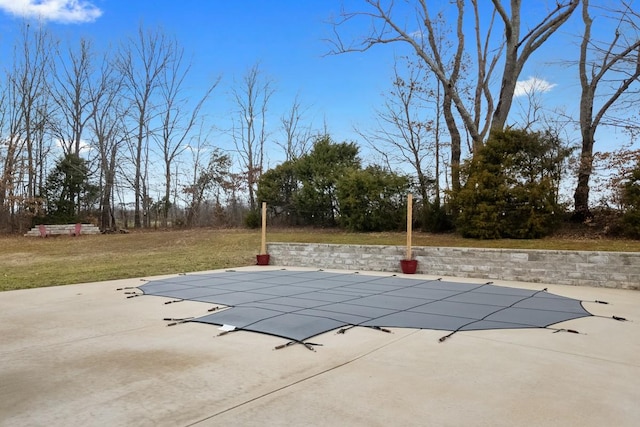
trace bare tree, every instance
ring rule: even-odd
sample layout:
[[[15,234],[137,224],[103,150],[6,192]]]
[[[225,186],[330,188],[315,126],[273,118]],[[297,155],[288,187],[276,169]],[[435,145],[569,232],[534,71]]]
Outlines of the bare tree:
[[[561,1],[538,22],[530,25],[531,30],[521,36],[521,0],[510,0],[509,12],[501,0],[491,0],[493,12],[501,18],[504,25],[504,39],[493,49],[490,45],[494,19],[490,20],[489,28],[484,33],[480,27],[480,8],[478,0],[470,0],[475,23],[475,54],[476,80],[471,109],[467,104],[466,87],[460,82],[460,72],[465,51],[465,36],[463,22],[467,10],[465,0],[455,0],[457,45],[449,57],[445,59],[446,52],[438,42],[439,34],[428,0],[416,0],[409,2],[413,10],[413,19],[406,20],[406,15],[394,1],[366,0],[369,11],[343,12],[340,20],[335,23],[334,53],[367,50],[377,45],[392,43],[407,43],[439,81],[443,90],[443,112],[452,141],[452,184],[454,191],[458,185],[457,166],[459,162],[458,147],[459,134],[450,106],[455,106],[456,112],[476,147],[482,145],[488,129],[502,129],[508,117],[517,80],[527,60],[572,14],[578,3],[574,0]],[[344,43],[338,31],[340,27],[357,18],[367,18],[371,24],[369,32],[360,42]],[[501,86],[495,111],[489,84],[499,58],[503,59],[504,65],[500,78]],[[486,6],[482,12],[486,14]]]
[[[89,125],[94,137],[94,145],[97,150],[99,159],[101,180],[100,215],[100,226],[103,231],[113,231],[116,227],[116,220],[114,202],[114,188],[116,184],[116,175],[119,149],[127,137],[124,119],[126,115],[125,106],[120,96],[123,83],[122,77],[109,63],[109,58],[105,55],[99,74],[95,80],[91,80],[89,84],[90,114],[91,119]]]
[[[219,82],[219,77],[206,90],[200,99],[196,100],[195,105],[190,106],[190,102],[186,95],[184,83],[189,74],[190,66],[183,63],[184,49],[176,45],[171,54],[172,56],[161,74],[159,82],[160,101],[162,105],[159,118],[161,123],[161,128],[156,138],[163,157],[164,166],[165,188],[164,198],[161,202],[161,216],[162,226],[166,227],[170,204],[172,177],[172,169],[174,161],[179,155],[187,149],[187,141],[194,126],[199,118],[202,107]]]
[[[94,54],[89,40],[81,38],[77,49],[69,48],[65,57],[58,49],[56,56],[57,62],[52,60],[52,82],[48,86],[55,109],[55,113],[49,123],[52,135],[58,139],[65,156],[71,155],[80,156],[85,129],[92,117],[93,113],[91,94],[89,87],[92,78]],[[69,197],[76,208],[76,214],[80,212],[79,194],[70,194]]]
[[[607,11],[618,21],[610,42],[601,42],[593,38],[592,33],[593,19],[590,14],[590,0],[582,0],[582,17],[584,28],[580,47],[579,72],[581,89],[580,108],[580,128],[582,143],[578,173],[577,184],[574,195],[574,219],[583,220],[590,216],[589,201],[589,182],[593,169],[593,152],[596,131],[603,121],[608,111],[627,93],[633,85],[637,85],[640,77],[640,42],[639,33],[640,15],[632,10],[628,2],[622,2],[622,9]]]
[[[256,187],[264,166],[265,143],[267,138],[266,115],[270,99],[274,91],[272,80],[264,76],[257,63],[244,74],[241,85],[232,89],[232,96],[236,107],[231,134],[245,174],[249,196],[249,206],[253,211],[257,206],[255,198]]]
[[[424,206],[428,206],[430,195],[436,182],[436,172],[438,160],[436,155],[438,136],[435,134],[439,111],[429,111],[426,102],[432,103],[437,110],[441,101],[437,96],[437,91],[432,89],[425,85],[425,76],[420,66],[409,64],[407,77],[403,77],[399,69],[397,60],[394,66],[394,78],[393,87],[386,97],[383,109],[376,111],[378,129],[368,133],[358,132],[367,141],[372,149],[384,157],[388,164],[396,166],[410,165],[416,174],[418,190]]]
[[[190,178],[189,184],[184,187],[183,191],[187,196],[186,222],[187,228],[195,225],[203,203],[209,193],[215,192],[215,197],[216,205],[220,205],[220,193],[223,189],[230,176],[229,170],[231,166],[231,160],[229,156],[216,147],[212,147],[208,141],[208,136],[203,133],[202,126],[200,130],[188,148],[191,154],[192,168],[192,175]]]
[[[556,1],[556,6],[537,23],[531,26],[525,34],[521,35],[522,25],[521,6],[522,0],[510,0],[510,7],[508,12],[501,0],[491,0],[503,22],[505,31],[505,50],[504,65],[501,78],[501,87],[497,105],[492,118],[492,129],[502,130],[506,123],[512,104],[518,78],[529,57],[554,33],[567,21],[579,4],[577,0]]]
[[[438,79],[438,96],[441,87],[446,90],[442,90],[442,107],[441,111],[450,136],[450,159],[452,191],[457,192],[460,188],[460,164],[462,152],[462,140],[454,112],[454,100],[452,93],[448,88],[458,87],[462,68],[465,44],[465,37],[463,29],[464,2],[458,0],[456,4],[457,12],[456,24],[455,28],[457,41],[450,58],[446,61],[442,59],[446,53],[446,43],[444,43],[447,34],[446,25],[440,14],[435,22],[430,18],[428,10],[424,9],[425,15],[424,24],[427,30],[426,34],[421,34],[422,49],[433,54],[434,61],[448,82],[446,89],[442,84],[442,79]],[[475,103],[476,111],[476,119],[474,123],[474,129],[478,129],[479,123],[477,118],[480,113],[481,95],[489,92],[479,89],[485,86],[486,80],[479,78],[477,83]],[[484,66],[478,66],[479,77],[487,73]],[[482,140],[482,135],[474,137],[474,141]],[[479,31],[479,22],[476,18],[476,31]],[[480,55],[480,50],[478,50],[479,60],[483,59]],[[439,113],[436,117],[439,125]],[[436,156],[439,160],[439,151]]]
[[[0,210],[0,230],[8,232],[12,231],[11,216],[14,205],[13,201],[15,174],[15,170],[20,149],[20,140],[17,115],[19,110],[16,107],[14,87],[7,78],[7,81],[3,81],[0,94]]]
[[[488,128],[480,129],[480,120],[482,97],[490,94],[486,87],[495,63],[495,59],[487,66],[488,49],[481,50],[484,41],[480,39],[479,16],[475,1],[472,2],[476,13],[476,32],[478,51],[478,79],[476,83],[475,96],[472,111],[464,102],[467,85],[460,78],[465,52],[465,35],[464,26],[465,6],[464,0],[455,0],[455,40],[454,44],[444,43],[449,31],[448,24],[441,13],[432,14],[425,0],[413,2],[415,27],[402,26],[400,18],[395,17],[395,3],[391,2],[388,6],[383,6],[380,1],[366,0],[372,11],[368,12],[343,13],[342,20],[336,23],[336,34],[334,53],[369,50],[374,45],[399,42],[409,44],[419,58],[434,75],[442,87],[442,111],[451,141],[451,172],[452,190],[457,191],[460,186],[459,168],[462,151],[462,140],[454,111],[454,107],[475,144],[481,144]],[[368,17],[372,21],[369,33],[361,43],[345,45],[338,34],[338,27],[357,17]],[[486,102],[491,110],[493,104],[490,97]],[[493,21],[487,33],[487,44]]]
[[[90,97],[89,86],[93,71],[93,53],[91,43],[88,39],[81,38],[77,50],[70,48],[67,53],[67,57],[63,57],[61,53],[57,52],[58,61],[53,71],[54,83],[51,87],[52,97],[58,112],[57,121],[52,124],[53,131],[60,141],[65,154],[79,154],[81,147],[84,129],[93,116],[92,101]]]
[[[175,57],[177,43],[169,38],[160,30],[147,30],[141,24],[136,38],[129,38],[119,51],[116,64],[123,77],[124,86],[132,107],[128,109],[130,117],[133,122],[134,135],[131,144],[134,166],[133,190],[135,198],[134,227],[138,228],[142,227],[142,214],[146,211],[149,200],[146,178],[148,173],[146,169],[151,120],[157,112],[155,102],[155,97],[163,71]]]
[[[303,127],[302,122],[305,114],[308,109],[302,106],[297,94],[289,110],[284,113],[280,118],[281,128],[284,134],[285,140],[283,143],[278,143],[283,149],[285,153],[285,161],[293,160],[299,158],[310,150],[313,142],[313,134],[310,127]]]
[[[49,32],[42,27],[32,30],[30,24],[25,24],[22,30],[21,50],[17,55],[14,63],[15,69],[13,80],[18,92],[20,113],[22,120],[22,127],[26,157],[27,183],[26,198],[33,200],[36,196],[38,178],[36,174],[37,168],[36,162],[38,149],[37,143],[39,134],[43,131],[46,124],[47,113],[43,108],[46,104],[48,74],[51,58],[50,53],[53,49],[54,43],[53,39]]]
[[[7,70],[4,97],[5,104],[3,114],[5,125],[5,134],[3,139],[6,149],[2,173],[0,179],[0,203],[4,218],[12,223],[6,225],[12,230],[23,227],[15,222],[16,214],[21,213],[30,221],[30,217],[39,213],[40,204],[39,199],[42,189],[46,157],[49,150],[45,136],[50,114],[47,85],[51,58],[50,53],[54,48],[55,43],[50,33],[41,27],[33,28],[28,24],[24,24],[21,29],[20,37],[14,46],[13,67]]]
[[[519,96],[514,96],[514,102],[517,115],[514,119],[514,127],[527,131],[533,131],[540,126],[548,123],[547,115],[545,111],[541,94],[544,92],[544,87],[542,87],[542,80],[533,77],[531,86],[525,88]]]

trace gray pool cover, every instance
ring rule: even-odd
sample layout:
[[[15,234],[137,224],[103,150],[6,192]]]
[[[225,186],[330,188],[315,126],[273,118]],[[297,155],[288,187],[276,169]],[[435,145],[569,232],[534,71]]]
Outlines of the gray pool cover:
[[[189,321],[231,326],[235,329],[265,333],[299,342],[325,332],[347,326],[383,327],[400,327],[454,331],[513,328],[543,328],[559,322],[592,315],[583,308],[581,301],[548,293],[544,290],[532,290],[503,287],[490,284],[474,284],[389,276],[376,276],[353,273],[335,273],[320,271],[267,270],[263,271],[230,271],[179,276],[167,279],[150,281],[139,287],[145,294],[224,305],[230,307]]]

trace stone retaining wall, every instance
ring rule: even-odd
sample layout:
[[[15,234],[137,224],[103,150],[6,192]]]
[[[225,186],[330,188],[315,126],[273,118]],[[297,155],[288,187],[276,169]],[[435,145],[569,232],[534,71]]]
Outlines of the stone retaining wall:
[[[594,252],[578,251],[456,248],[448,247],[412,247],[414,258],[418,260],[418,273],[441,276],[477,278],[499,280],[509,280],[540,283],[631,289],[640,289],[640,253],[630,252]],[[400,271],[399,262],[405,255],[406,248],[402,246],[345,245],[329,244],[269,243],[267,249],[271,257],[271,265],[313,267],[329,269],[363,270],[396,272]]]

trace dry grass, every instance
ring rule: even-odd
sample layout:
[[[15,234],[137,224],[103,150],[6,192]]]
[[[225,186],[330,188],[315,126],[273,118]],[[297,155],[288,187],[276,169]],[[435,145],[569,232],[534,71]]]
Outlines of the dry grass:
[[[173,231],[137,232],[127,234],[72,237],[62,236],[45,239],[18,236],[0,237],[0,290],[9,290],[184,272],[188,272],[249,265],[253,264],[260,247],[260,232],[256,230],[229,230],[196,229]],[[604,239],[562,238],[535,240],[506,240],[482,241],[463,239],[454,235],[433,235],[421,233],[414,233],[413,245],[418,246],[439,246],[507,248],[624,251],[640,252],[640,241]],[[268,241],[290,242],[383,245],[404,245],[406,241],[405,233],[375,233],[359,234],[327,230],[283,230],[269,230]]]
[[[6,290],[48,286],[171,273],[207,270],[249,264],[255,259],[255,248],[259,248],[259,233],[246,231],[189,230],[183,231],[133,233],[128,234],[84,236],[77,238],[62,236],[44,239],[29,237],[0,237],[0,290]]]

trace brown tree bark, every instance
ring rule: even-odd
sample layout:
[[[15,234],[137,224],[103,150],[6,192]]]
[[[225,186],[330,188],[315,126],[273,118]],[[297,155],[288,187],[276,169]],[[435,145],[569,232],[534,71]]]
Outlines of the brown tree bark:
[[[590,188],[589,183],[593,168],[593,161],[596,130],[601,123],[607,112],[629,89],[633,84],[637,84],[640,77],[640,38],[628,42],[626,37],[622,37],[618,26],[610,43],[603,45],[592,38],[592,20],[589,10],[589,0],[582,0],[582,18],[584,26],[580,49],[580,56],[578,65],[581,90],[579,123],[582,140],[576,187],[574,194],[574,220],[583,221],[591,215],[589,203]],[[631,22],[637,30],[640,16],[624,5],[622,9],[609,11],[613,16],[618,16],[618,23]],[[594,105],[599,87],[607,92],[601,99],[602,103],[597,109]],[[597,59],[591,60],[592,55]]]

